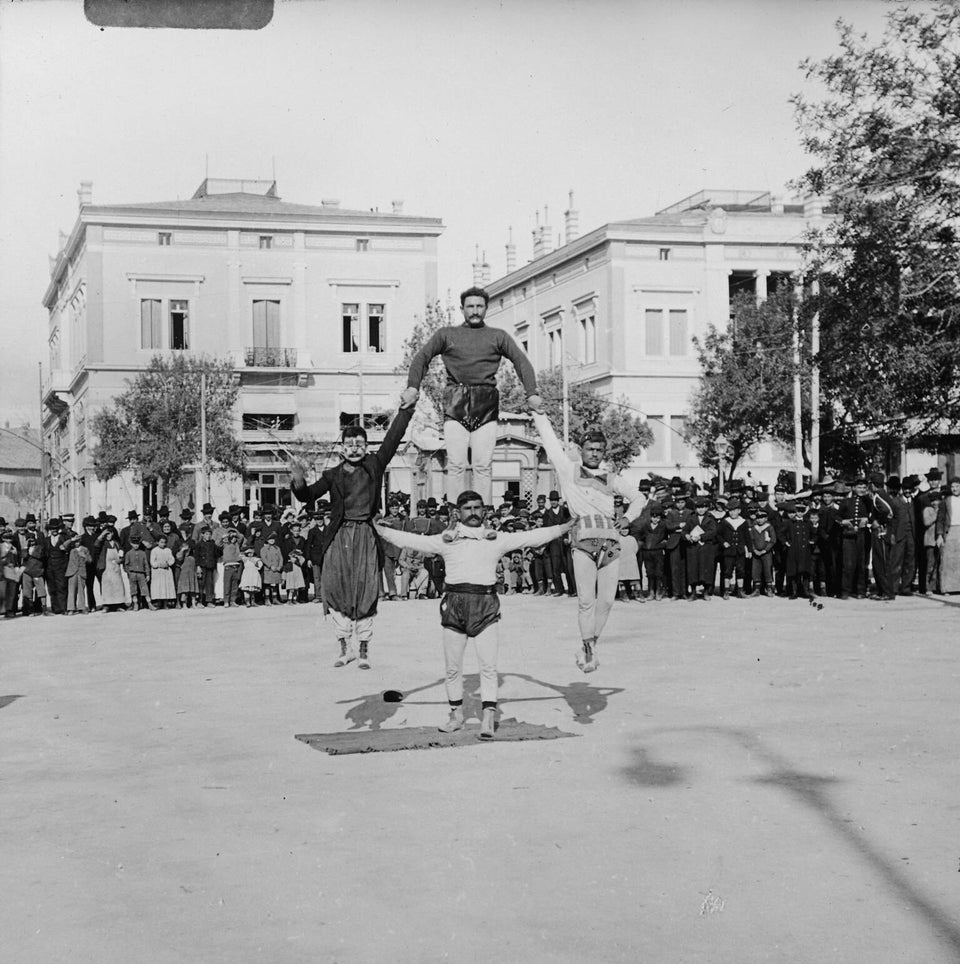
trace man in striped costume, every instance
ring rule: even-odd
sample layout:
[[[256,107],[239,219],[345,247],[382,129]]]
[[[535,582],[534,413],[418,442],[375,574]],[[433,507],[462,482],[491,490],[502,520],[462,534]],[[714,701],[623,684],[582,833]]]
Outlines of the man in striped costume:
[[[621,528],[626,532],[630,523],[641,514],[646,499],[616,473],[602,471],[600,467],[606,448],[606,439],[599,427],[587,429],[580,441],[581,461],[576,462],[569,458],[544,413],[533,410],[533,418],[549,458],[555,469],[564,498],[576,521],[570,535],[575,579],[578,598],[578,621],[582,644],[576,659],[578,667],[585,673],[598,669],[597,644],[615,599],[618,583]],[[619,494],[630,504],[619,523],[614,519],[614,497]]]

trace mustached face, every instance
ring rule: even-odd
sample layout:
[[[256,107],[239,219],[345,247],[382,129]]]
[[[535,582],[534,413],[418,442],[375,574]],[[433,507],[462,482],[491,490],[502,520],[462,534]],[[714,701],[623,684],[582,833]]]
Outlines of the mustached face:
[[[484,515],[484,506],[482,502],[477,500],[472,500],[465,503],[459,507],[460,520],[465,526],[472,527],[478,527],[482,524]]]

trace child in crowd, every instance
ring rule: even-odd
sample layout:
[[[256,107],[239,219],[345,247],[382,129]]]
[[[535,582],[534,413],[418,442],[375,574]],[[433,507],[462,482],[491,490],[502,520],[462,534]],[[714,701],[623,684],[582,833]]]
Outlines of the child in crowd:
[[[752,567],[753,591],[752,596],[773,596],[773,549],[776,543],[776,535],[767,514],[762,512],[757,514],[754,521],[750,527],[750,547],[753,558]]]
[[[181,529],[181,544],[176,554],[176,561],[179,568],[176,573],[176,586],[179,608],[192,608],[194,600],[199,591],[196,560],[194,553],[196,544],[192,537],[192,525],[183,525]]]
[[[281,575],[284,563],[282,553],[277,544],[277,537],[275,532],[269,532],[266,540],[260,551],[260,556],[263,563],[263,579],[264,601],[266,605],[280,604],[279,588],[281,580]]]
[[[261,589],[261,581],[260,570],[264,567],[261,559],[257,557],[255,551],[251,546],[244,550],[242,565],[242,572],[240,582],[240,588],[243,594],[245,606],[250,609],[254,604],[254,599]]]
[[[21,579],[21,589],[23,596],[23,611],[32,615],[46,615],[46,603],[47,593],[44,575],[44,566],[42,548],[39,543],[34,542],[29,545]]]
[[[239,588],[241,579],[242,557],[239,541],[239,534],[238,530],[230,529],[222,546],[221,560],[223,564],[223,597],[225,607],[229,608],[239,604],[238,599]]]
[[[176,589],[173,577],[172,568],[174,564],[174,556],[167,544],[167,538],[161,534],[155,547],[150,551],[151,581],[151,592],[154,602],[161,608],[175,608],[176,602]]]
[[[86,576],[87,566],[91,564],[92,557],[88,548],[81,544],[76,544],[70,551],[66,573],[67,579],[67,592],[66,613],[73,614],[81,612],[88,613],[89,609],[86,591]]]
[[[427,588],[429,575],[424,565],[424,556],[422,552],[406,547],[401,550],[399,558],[399,566],[401,570],[401,592],[400,599],[405,600],[411,598],[424,598]]]
[[[144,548],[144,542],[140,537],[134,536],[130,538],[130,549],[124,554],[123,567],[127,575],[131,600],[134,611],[148,608],[152,610],[157,608],[152,601],[149,582],[151,571],[150,556],[148,550]]]
[[[639,545],[650,598],[659,600],[664,596],[663,581],[664,552],[666,548],[668,533],[661,504],[657,501],[651,501],[648,506],[649,517],[639,523],[636,537]]]
[[[749,526],[741,514],[742,508],[739,499],[733,497],[727,505],[727,515],[719,522],[719,536],[722,546],[723,554],[722,597],[728,600],[731,590],[736,598],[744,598],[743,587],[747,562],[751,554]]]
[[[300,601],[300,593],[305,587],[303,572],[304,554],[296,548],[291,551],[283,569],[283,585],[287,595],[287,604],[294,604]]]

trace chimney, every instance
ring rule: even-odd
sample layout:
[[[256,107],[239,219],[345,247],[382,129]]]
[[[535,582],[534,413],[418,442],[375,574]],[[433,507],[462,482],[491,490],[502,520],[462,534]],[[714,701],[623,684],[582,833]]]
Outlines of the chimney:
[[[548,209],[545,204],[544,211],[544,223],[541,228],[541,239],[542,253],[547,254],[553,251],[554,247],[552,229],[549,224]]]
[[[784,198],[782,194],[773,194],[771,197],[771,213],[776,214],[784,214]]]
[[[486,287],[492,279],[491,271],[491,267],[486,258],[486,254],[484,251],[481,267],[481,286]]]
[[[403,209],[404,201],[401,199],[396,199],[392,201],[392,213],[398,215],[403,213]]]
[[[572,189],[569,192],[569,208],[564,212],[565,224],[565,239],[564,243],[568,244],[577,239],[579,235],[579,216],[578,212],[574,207],[574,193]]]
[[[475,258],[472,265],[473,273],[473,286],[482,286],[483,282],[482,269],[479,252],[479,246],[475,245]]]
[[[508,230],[508,242],[506,245],[506,274],[513,272],[516,268],[516,247],[513,241],[512,234],[512,225]]]
[[[533,238],[533,256],[534,260],[542,256],[543,253],[542,230],[541,232],[539,210],[535,211],[536,227],[532,232]]]
[[[818,195],[809,195],[803,199],[803,214],[805,219],[817,219],[823,217],[823,198]]]
[[[79,208],[81,209],[86,205],[92,204],[92,193],[93,181],[81,181],[77,192]]]
[[[338,209],[340,205],[340,199],[336,198],[321,198],[321,204],[322,208],[331,209]]]

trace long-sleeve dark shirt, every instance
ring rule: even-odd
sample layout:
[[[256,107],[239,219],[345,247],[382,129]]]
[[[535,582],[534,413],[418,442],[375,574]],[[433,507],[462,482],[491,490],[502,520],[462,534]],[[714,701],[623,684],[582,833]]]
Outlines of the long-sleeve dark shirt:
[[[411,364],[408,377],[408,386],[418,389],[430,363],[437,354],[441,355],[446,368],[448,384],[479,385],[495,386],[497,373],[502,357],[512,362],[527,395],[536,394],[536,377],[534,369],[527,356],[507,332],[484,325],[474,327],[464,324],[459,326],[447,326],[438,330],[417,353]]]

